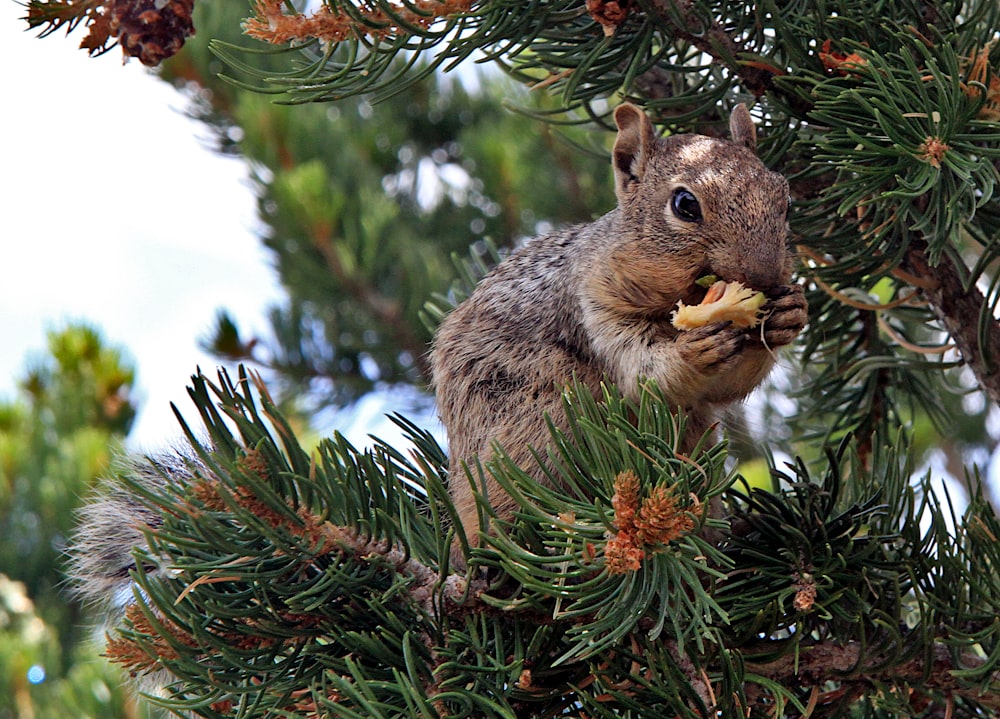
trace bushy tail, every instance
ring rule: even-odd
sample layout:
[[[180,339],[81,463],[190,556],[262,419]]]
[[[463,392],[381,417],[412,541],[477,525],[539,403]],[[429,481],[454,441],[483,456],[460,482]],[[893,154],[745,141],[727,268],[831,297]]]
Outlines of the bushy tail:
[[[105,480],[97,491],[78,512],[75,532],[69,544],[69,578],[77,595],[85,602],[100,608],[112,619],[120,616],[133,599],[131,571],[136,567],[135,548],[147,546],[143,530],[159,528],[163,518],[147,505],[120,477],[127,476],[132,482],[155,493],[173,483],[189,479],[197,463],[187,452],[175,451],[154,457],[124,459],[114,479]],[[158,570],[154,567],[144,567],[148,574]]]

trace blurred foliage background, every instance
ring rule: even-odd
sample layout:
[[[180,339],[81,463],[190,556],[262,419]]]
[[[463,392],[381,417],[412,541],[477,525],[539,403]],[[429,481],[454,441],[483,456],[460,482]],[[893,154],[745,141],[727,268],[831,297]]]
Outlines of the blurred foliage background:
[[[114,455],[120,452],[137,411],[132,394],[136,371],[126,351],[107,342],[94,326],[76,323],[49,332],[46,351],[31,359],[19,380],[17,397],[0,400],[0,535],[4,538],[0,545],[0,717],[26,719],[54,717],[131,718],[162,716],[163,712],[141,705],[122,683],[120,672],[108,666],[81,607],[67,593],[62,554],[75,520],[74,511],[98,477],[110,475]]]
[[[271,310],[271,333],[248,337],[223,308],[205,345],[222,360],[261,367],[282,411],[304,428],[327,430],[330,413],[375,392],[397,411],[430,411],[425,354],[431,334],[424,314],[429,297],[447,305],[458,257],[491,262],[492,246],[503,250],[554,225],[591,219],[614,205],[607,156],[610,133],[597,130],[608,110],[607,96],[624,84],[671,130],[720,128],[720,99],[763,88],[761,69],[795,65],[801,72],[767,78],[762,153],[790,174],[795,199],[791,229],[802,250],[801,276],[808,282],[812,321],[793,368],[789,359],[731,428],[742,460],[759,456],[765,435],[772,453],[822,459],[822,445],[855,435],[868,452],[875,437],[905,425],[916,469],[960,480],[991,461],[1000,436],[996,405],[955,352],[940,351],[950,332],[927,304],[905,302],[916,270],[907,251],[919,231],[926,257],[966,265],[966,286],[983,288],[991,313],[1000,294],[995,231],[1000,206],[994,197],[997,133],[978,115],[998,102],[969,92],[976,63],[997,67],[995,3],[969,3],[962,14],[949,3],[898,3],[918,20],[909,28],[885,23],[886,3],[850,2],[828,17],[807,2],[760,4],[761,18],[741,12],[742,4],[706,3],[706,28],[720,23],[765,54],[744,56],[729,76],[703,58],[708,50],[695,35],[684,39],[670,77],[656,71],[664,52],[647,28],[627,25],[612,37],[583,31],[594,23],[582,13],[555,35],[535,34],[532,48],[506,77],[469,64],[446,76],[427,62],[420,80],[366,94],[363,82],[336,102],[285,106],[219,78],[221,72],[250,84],[287,72],[287,55],[253,55],[253,73],[238,64],[248,58],[228,50],[229,65],[208,49],[210,39],[242,45],[243,3],[199,3],[196,7],[197,34],[157,74],[186,96],[190,113],[210,126],[216,150],[244,158],[253,176],[263,233],[288,297]],[[147,717],[157,712],[129,697],[97,654],[83,611],[64,590],[60,558],[74,510],[98,476],[109,474],[134,417],[133,370],[124,350],[109,345],[92,326],[74,325],[51,333],[47,354],[27,367],[17,397],[0,403],[0,643],[0,717]],[[955,150],[942,167],[924,141],[934,135]],[[401,70],[408,57],[385,55],[381,60]],[[993,70],[983,70],[975,82],[992,89]],[[522,83],[539,82],[556,92],[528,92]],[[555,2],[536,18],[540,23],[561,11]],[[930,109],[915,116],[903,100]],[[566,122],[541,124],[532,114]],[[985,325],[993,315],[967,319]],[[831,38],[844,45],[822,50]]]

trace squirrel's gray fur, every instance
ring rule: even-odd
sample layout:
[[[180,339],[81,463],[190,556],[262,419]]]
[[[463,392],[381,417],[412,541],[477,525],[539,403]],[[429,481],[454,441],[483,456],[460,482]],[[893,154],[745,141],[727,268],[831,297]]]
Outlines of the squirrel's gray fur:
[[[144,530],[159,528],[163,518],[133,494],[127,486],[113,478],[104,481],[78,512],[75,531],[70,545],[68,574],[74,590],[81,600],[109,615],[117,615],[133,600],[131,572],[135,567],[134,549],[146,545]],[[192,467],[201,466],[191,453],[176,447],[155,457],[126,457],[121,459],[114,472],[116,476],[128,475],[129,479],[155,494],[161,493],[169,484],[186,482],[193,477]],[[156,573],[158,567],[144,567],[148,573]]]

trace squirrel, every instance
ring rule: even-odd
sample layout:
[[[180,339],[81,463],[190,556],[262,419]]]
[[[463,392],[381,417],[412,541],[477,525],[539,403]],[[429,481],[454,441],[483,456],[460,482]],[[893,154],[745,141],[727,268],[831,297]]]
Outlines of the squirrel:
[[[449,434],[450,488],[466,536],[475,544],[479,529],[478,510],[463,466],[476,458],[488,460],[497,441],[525,471],[539,470],[531,449],[543,450],[549,437],[545,413],[558,425],[565,422],[561,392],[574,379],[598,394],[603,381],[615,382],[625,393],[637,392],[639,378],[655,379],[667,400],[688,412],[688,444],[693,445],[727,407],[742,399],[762,381],[774,364],[772,349],[789,344],[807,323],[807,306],[801,286],[790,284],[793,257],[786,243],[788,186],[784,177],[767,169],[755,154],[756,131],[748,110],[739,104],[730,116],[731,141],[689,134],[658,138],[649,117],[632,104],[621,104],[613,114],[618,128],[612,159],[619,207],[590,224],[577,225],[531,240],[500,263],[440,325],[431,350],[432,377],[439,412]],[[145,545],[143,529],[160,527],[163,519],[124,486],[110,482],[81,511],[72,545],[70,573],[79,596],[116,614],[132,601],[133,548]],[[709,273],[765,293],[763,326],[748,330],[723,321],[680,332],[671,323],[670,314],[679,301],[697,304],[707,292],[695,281]],[[121,469],[153,495],[198,473],[211,473],[192,452],[179,449],[150,458],[127,461]],[[500,517],[511,517],[515,506],[493,478],[486,477],[486,494]]]
[[[466,537],[475,546],[480,528],[474,490],[465,470],[476,459],[488,461],[497,442],[517,466],[543,482],[545,474],[532,451],[543,451],[551,436],[545,418],[565,430],[562,392],[574,380],[600,397],[602,381],[615,383],[626,396],[636,397],[641,380],[654,380],[667,401],[687,414],[686,451],[712,427],[726,408],[746,397],[768,374],[776,361],[772,349],[790,344],[807,323],[807,305],[802,286],[790,283],[794,258],[787,241],[788,183],[783,176],[767,169],[756,154],[756,129],[746,105],[737,105],[730,116],[730,141],[685,133],[659,139],[650,118],[635,105],[623,103],[613,113],[618,133],[611,153],[618,207],[593,222],[572,226],[529,240],[496,266],[438,327],[430,357],[438,411],[449,438],[449,489]],[[678,303],[697,304],[707,292],[697,281],[708,274],[764,293],[763,324],[754,330],[719,321],[681,332],[672,325],[671,316]],[[502,520],[514,515],[515,502],[486,471],[485,491],[492,508]]]

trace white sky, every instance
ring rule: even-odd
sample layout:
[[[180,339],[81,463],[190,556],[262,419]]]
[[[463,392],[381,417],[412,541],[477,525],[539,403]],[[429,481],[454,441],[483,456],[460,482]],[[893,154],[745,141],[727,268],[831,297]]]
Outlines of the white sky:
[[[8,68],[3,112],[5,132],[0,140],[0,373],[0,398],[12,399],[29,357],[44,352],[46,331],[72,320],[86,320],[100,328],[108,342],[125,347],[137,367],[139,415],[128,442],[137,451],[156,451],[181,435],[169,403],[174,402],[192,423],[198,418],[185,390],[197,367],[213,376],[217,362],[198,348],[196,341],[210,331],[218,308],[229,309],[247,336],[270,334],[264,310],[283,295],[268,254],[255,234],[256,208],[243,161],[211,152],[208,129],[184,116],[185,98],[134,60],[124,67],[118,48],[97,59],[78,49],[83,28],[67,37],[62,32],[40,40],[21,18],[26,10],[16,2],[0,2],[0,66]],[[373,394],[315,428],[325,434],[339,428],[357,447],[367,444],[370,433],[398,445],[400,434],[383,414],[408,407],[413,395]],[[440,433],[440,425],[432,415],[418,416],[404,410],[416,422]]]
[[[280,296],[275,274],[254,231],[255,200],[247,184],[244,162],[220,157],[209,150],[207,129],[183,116],[184,99],[134,61],[123,67],[118,49],[94,60],[78,48],[83,32],[38,39],[20,18],[26,10],[16,2],[3,2],[0,14],[0,65],[6,67],[0,173],[0,397],[12,398],[28,354],[44,350],[46,330],[80,318],[95,323],[110,342],[125,346],[136,362],[141,413],[130,438],[134,446],[155,448],[179,433],[168,404],[175,400],[189,418],[195,416],[184,389],[197,366],[212,372],[216,363],[197,348],[197,338],[208,333],[218,308],[228,307],[247,332],[267,333],[263,309]]]

